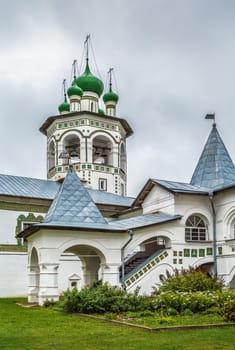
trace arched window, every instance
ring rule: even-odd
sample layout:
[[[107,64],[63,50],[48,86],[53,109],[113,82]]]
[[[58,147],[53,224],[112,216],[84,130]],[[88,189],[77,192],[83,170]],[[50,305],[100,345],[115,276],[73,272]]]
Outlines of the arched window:
[[[204,241],[206,240],[207,232],[207,227],[204,221],[200,216],[196,215],[191,215],[187,220],[185,226],[185,240],[188,241]]]

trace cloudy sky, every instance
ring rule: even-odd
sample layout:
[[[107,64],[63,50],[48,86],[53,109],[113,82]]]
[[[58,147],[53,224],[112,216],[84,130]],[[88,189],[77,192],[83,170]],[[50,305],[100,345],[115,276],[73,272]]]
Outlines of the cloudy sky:
[[[204,119],[206,113],[215,112],[219,131],[233,159],[235,160],[235,28],[235,2],[231,0],[99,0],[32,0],[0,0],[1,9],[0,18],[0,91],[1,113],[0,144],[1,152],[0,173],[46,178],[46,138],[37,130],[48,116],[57,114],[57,107],[61,100],[61,82],[64,77],[70,79],[72,62],[76,57],[80,64],[85,36],[90,33],[97,63],[104,81],[109,67],[114,67],[120,98],[117,115],[127,119],[135,132],[128,141],[128,181],[129,195],[136,195],[149,177],[188,182],[190,178],[211,128],[211,122]]]

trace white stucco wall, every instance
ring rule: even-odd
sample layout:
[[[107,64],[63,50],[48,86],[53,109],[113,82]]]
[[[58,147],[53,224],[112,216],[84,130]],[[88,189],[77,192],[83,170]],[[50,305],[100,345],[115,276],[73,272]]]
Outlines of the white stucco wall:
[[[27,217],[29,213],[29,212],[20,211],[6,210],[0,209],[0,244],[16,244],[17,242],[15,236],[16,232],[15,232],[17,224],[17,218],[22,214]],[[46,214],[42,213],[38,213],[32,212],[35,216],[36,217],[40,215],[44,216]]]
[[[0,297],[27,296],[27,271],[28,257],[27,253],[18,253],[0,252]]]

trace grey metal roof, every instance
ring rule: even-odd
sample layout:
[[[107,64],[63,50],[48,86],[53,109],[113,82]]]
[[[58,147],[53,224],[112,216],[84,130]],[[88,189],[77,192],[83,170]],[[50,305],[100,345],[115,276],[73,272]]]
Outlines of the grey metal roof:
[[[53,199],[57,191],[60,186],[60,184],[54,181],[51,181],[26,177],[7,175],[0,174],[0,195],[5,195],[18,196],[36,198],[49,199]]]
[[[107,225],[106,221],[95,204],[86,188],[82,184],[79,178],[71,166],[63,183],[57,193],[48,212],[43,221],[42,224],[61,226],[67,226],[71,224],[78,226],[83,223],[88,225],[93,224]]]
[[[57,182],[49,180],[38,179],[34,178],[17,176],[0,174],[0,195],[18,196],[22,197],[37,198],[44,199],[53,200],[61,184]],[[103,191],[96,190],[88,188],[89,193],[94,201],[99,204],[105,204],[110,205],[125,206],[129,207],[133,202],[134,198],[121,196]]]
[[[123,229],[127,230],[128,229],[132,229],[144,227],[149,226],[156,224],[164,223],[170,221],[179,219],[182,217],[179,215],[172,215],[162,212],[156,212],[158,213],[150,214],[145,214],[134,217],[129,218],[120,220],[117,220],[109,222],[109,225],[115,228]]]
[[[130,207],[132,204],[135,198],[122,196],[104,191],[95,190],[95,189],[88,188],[88,192],[89,192],[92,198],[96,204],[111,204],[119,206],[125,206]]]
[[[60,228],[65,229],[91,229],[114,232],[124,232],[130,229],[135,229],[159,224],[163,224],[170,221],[181,219],[181,215],[172,215],[160,212],[153,214],[147,214],[141,215],[131,218],[121,220],[117,220],[105,223],[97,222],[81,222],[77,221],[64,220],[64,222],[59,221],[49,222],[44,222],[30,226],[24,231],[20,233],[19,237],[26,237],[41,228],[51,228],[56,229]]]
[[[190,184],[172,181],[155,179],[150,179],[154,182],[168,189],[173,192],[191,193],[206,194],[208,193],[208,188],[195,186]]]
[[[194,172],[190,184],[192,185],[202,187],[206,187],[212,189],[218,187],[222,187],[227,185],[235,181],[235,167],[229,154],[218,132],[215,123],[205,145]]]

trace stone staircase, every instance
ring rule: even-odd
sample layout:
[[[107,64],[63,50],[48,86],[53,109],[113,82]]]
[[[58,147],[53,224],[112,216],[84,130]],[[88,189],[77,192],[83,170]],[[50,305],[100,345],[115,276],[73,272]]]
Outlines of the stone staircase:
[[[125,265],[125,284],[126,288],[130,288],[136,282],[144,277],[144,275],[148,273],[153,269],[159,264],[169,255],[167,250],[166,248],[164,249],[160,249],[155,252],[150,256],[139,256],[139,252],[130,259],[131,260],[126,262]],[[120,277],[122,277],[121,274],[120,272]]]

